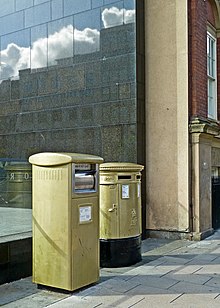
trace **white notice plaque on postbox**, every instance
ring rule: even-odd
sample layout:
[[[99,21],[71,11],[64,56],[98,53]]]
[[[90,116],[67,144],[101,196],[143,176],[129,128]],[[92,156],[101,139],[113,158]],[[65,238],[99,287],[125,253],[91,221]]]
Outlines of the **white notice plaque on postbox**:
[[[129,185],[125,184],[127,185],[123,184],[122,187],[122,199],[128,199],[129,197]]]

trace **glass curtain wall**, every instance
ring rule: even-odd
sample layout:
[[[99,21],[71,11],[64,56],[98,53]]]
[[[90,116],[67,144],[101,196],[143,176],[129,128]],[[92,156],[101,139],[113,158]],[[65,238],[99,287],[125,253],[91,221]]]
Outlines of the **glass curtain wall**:
[[[34,153],[45,151],[89,153],[102,156],[106,161],[137,161],[136,136],[136,26],[135,20],[136,6],[135,0],[125,0],[121,1],[103,0],[1,0],[0,21],[0,188],[0,215],[2,223],[0,227],[0,237],[9,233],[15,234],[31,230],[31,171],[27,158]]]

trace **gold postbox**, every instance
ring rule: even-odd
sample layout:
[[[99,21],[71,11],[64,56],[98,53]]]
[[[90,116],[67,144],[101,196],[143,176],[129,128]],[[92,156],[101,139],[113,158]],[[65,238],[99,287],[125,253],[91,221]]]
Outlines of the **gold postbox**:
[[[95,282],[99,280],[99,197],[98,174],[99,164],[104,160],[100,157],[90,155],[74,153],[41,153],[30,156],[29,160],[32,165],[33,191],[33,282],[42,285],[72,291]]]
[[[127,266],[136,263],[141,260],[141,171],[144,167],[141,165],[130,163],[114,162],[116,163],[104,163],[100,165],[100,263],[102,267],[112,267]]]

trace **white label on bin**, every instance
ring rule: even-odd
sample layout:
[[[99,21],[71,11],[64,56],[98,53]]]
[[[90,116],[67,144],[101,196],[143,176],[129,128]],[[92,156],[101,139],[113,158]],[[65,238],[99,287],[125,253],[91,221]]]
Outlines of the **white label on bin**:
[[[83,206],[85,207],[80,207],[79,210],[79,219],[80,223],[84,222],[88,222],[91,221],[92,217],[92,213],[91,206]]]
[[[127,185],[123,184],[122,187],[122,199],[128,199],[129,197],[129,185]]]

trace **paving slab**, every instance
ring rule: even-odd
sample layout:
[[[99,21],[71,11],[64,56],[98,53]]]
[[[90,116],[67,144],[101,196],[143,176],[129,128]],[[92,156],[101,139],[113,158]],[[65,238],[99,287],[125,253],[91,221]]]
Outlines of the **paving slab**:
[[[163,277],[158,277],[145,275],[143,274],[144,275],[139,275],[129,280],[130,282],[138,284],[138,283],[144,286],[148,286],[155,287],[161,289],[168,289],[172,286],[176,284],[178,281],[174,279],[170,276],[170,277],[165,276]]]
[[[135,288],[140,285],[141,282],[137,279],[133,280],[134,279],[124,280],[119,278],[115,278],[104,282],[103,284],[102,282],[102,287],[112,291],[122,293],[122,294],[127,292],[132,289]]]
[[[164,277],[172,278],[173,280],[186,282],[195,284],[204,285],[207,283],[207,285],[209,285],[208,283],[212,278],[209,276],[204,275],[190,274],[180,274],[180,275],[177,273],[171,273]],[[213,286],[215,286],[214,284]]]
[[[163,308],[172,307],[172,304],[171,304],[174,300],[180,296],[179,294],[158,294],[156,295],[145,295],[144,298],[133,306],[127,306],[127,308],[129,307],[140,308],[156,308],[160,307]],[[182,306],[179,306],[179,308],[182,308]],[[190,306],[186,307],[189,308],[189,307]]]
[[[206,283],[205,281],[204,285],[211,286],[213,287],[220,288],[220,277],[218,276],[219,277],[210,278]]]
[[[177,298],[171,303],[170,302],[170,307],[187,308],[206,308],[208,307],[213,308],[217,308],[219,307],[219,303],[214,297],[213,299],[213,294],[183,294]]]
[[[207,239],[200,242],[192,242],[184,240],[167,240],[147,239],[142,242],[142,261],[132,266],[120,268],[102,268],[100,271],[100,279],[98,283],[86,287],[69,294],[38,289],[36,285],[31,282],[31,277],[15,282],[0,286],[0,306],[12,308],[20,307],[41,308],[45,307],[62,308],[75,307],[79,308],[112,307],[126,308],[131,307],[137,308],[172,307],[187,308],[220,307],[220,230]]]
[[[206,264],[208,265],[203,265],[197,272],[197,274],[202,275],[208,275],[213,276],[220,275],[220,264]]]
[[[174,274],[182,275],[187,274],[193,274],[195,273],[203,267],[199,264],[198,266],[196,263],[196,265],[189,263],[188,264],[182,265],[178,268],[176,270]]]
[[[196,294],[204,294],[202,295],[208,294],[212,294],[213,296],[213,298],[219,295],[220,290],[216,285],[215,287],[206,285],[192,283],[184,281],[179,281],[178,283],[174,285],[169,288],[169,291],[173,293],[177,292],[177,293]]]

